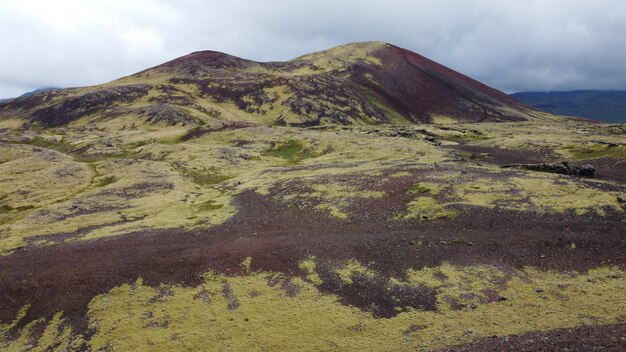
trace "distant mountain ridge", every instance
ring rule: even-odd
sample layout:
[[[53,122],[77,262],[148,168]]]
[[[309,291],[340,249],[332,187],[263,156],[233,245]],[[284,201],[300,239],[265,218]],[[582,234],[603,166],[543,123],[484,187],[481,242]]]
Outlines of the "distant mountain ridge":
[[[515,99],[541,110],[552,114],[583,117],[595,119],[607,122],[616,122],[614,123],[626,122],[626,91],[577,90],[575,91],[539,92],[521,92],[510,95]]]
[[[32,91],[27,92],[19,96],[14,98],[10,98],[0,99],[0,103],[8,102],[9,101],[17,98],[21,98],[43,93],[53,90],[57,89],[61,89],[58,87],[42,87],[44,88],[39,88]]]
[[[78,88],[60,89],[15,99],[0,105],[0,119],[22,119],[26,126],[58,127],[73,123],[106,123],[107,128],[126,126],[138,124],[190,125],[219,124],[225,121],[242,121],[273,125],[310,126],[325,124],[360,124],[507,121],[523,121],[546,116],[501,92],[410,51],[381,41],[349,44],[302,56],[286,62],[257,62],[214,51],[195,52],[141,72],[98,86]]]

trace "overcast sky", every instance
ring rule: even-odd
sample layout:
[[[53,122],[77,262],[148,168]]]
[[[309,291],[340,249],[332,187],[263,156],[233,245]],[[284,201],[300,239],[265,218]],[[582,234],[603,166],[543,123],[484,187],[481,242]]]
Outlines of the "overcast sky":
[[[0,0],[0,97],[12,97],[37,88],[52,86],[64,87],[89,85],[106,82],[197,50],[216,50],[259,61],[282,61],[307,53],[350,42],[380,40],[412,50],[503,91],[591,89],[626,89],[626,0],[460,0],[414,1],[320,0],[307,2],[288,0],[223,0],[217,1],[183,0],[174,1],[158,0]]]

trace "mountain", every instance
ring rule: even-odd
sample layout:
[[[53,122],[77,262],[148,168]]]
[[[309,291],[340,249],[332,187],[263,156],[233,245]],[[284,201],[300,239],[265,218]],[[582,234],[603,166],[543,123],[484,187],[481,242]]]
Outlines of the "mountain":
[[[595,119],[607,122],[626,122],[626,91],[577,90],[575,91],[539,92],[521,92],[510,95],[515,99],[541,110],[552,114],[583,117]]]
[[[29,92],[27,92],[19,96],[18,98],[22,98],[31,96],[51,91],[58,89],[61,89],[58,87],[42,87],[44,88],[39,88]]]
[[[109,83],[93,87],[61,89],[16,99],[0,106],[0,119],[20,117],[29,125],[35,124],[47,127],[59,127],[80,119],[85,122],[106,121],[109,128],[116,126],[109,121],[123,119],[126,126],[129,117],[136,123],[148,122],[153,124],[186,125],[219,123],[224,120],[241,120],[276,125],[309,126],[323,124],[344,124],[419,123],[456,121],[474,122],[481,121],[521,121],[537,117],[537,112],[503,93],[417,54],[390,44],[379,42],[366,42],[345,45],[299,57],[286,62],[256,62],[213,51],[196,52]]]
[[[150,350],[181,351],[509,351],[514,349],[587,351],[626,344],[625,288],[626,281],[626,127],[551,116],[411,52],[384,43],[363,43],[339,47],[281,63],[259,63],[215,52],[198,52],[98,87],[59,89],[13,100],[0,108],[0,351],[146,351]]]
[[[29,92],[27,92],[19,96],[18,98],[21,98],[43,93],[57,89],[59,89],[59,87],[45,87],[43,88],[39,88]],[[4,103],[17,98],[7,98],[5,99],[0,99],[0,103]]]

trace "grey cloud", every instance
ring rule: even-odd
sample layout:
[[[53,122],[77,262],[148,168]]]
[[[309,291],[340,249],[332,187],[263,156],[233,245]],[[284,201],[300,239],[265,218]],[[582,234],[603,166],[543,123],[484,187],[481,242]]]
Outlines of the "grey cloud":
[[[626,89],[626,2],[619,0],[590,1],[578,0],[515,0],[365,1],[361,0],[300,2],[280,0],[272,1],[207,1],[193,0],[175,1],[141,0],[131,1],[20,1],[0,0],[0,43],[4,51],[0,56],[0,97],[14,96],[39,87],[89,85],[109,81],[197,50],[212,49],[260,61],[286,60],[310,52],[349,42],[372,40],[386,41],[414,51],[504,91],[575,89]]]

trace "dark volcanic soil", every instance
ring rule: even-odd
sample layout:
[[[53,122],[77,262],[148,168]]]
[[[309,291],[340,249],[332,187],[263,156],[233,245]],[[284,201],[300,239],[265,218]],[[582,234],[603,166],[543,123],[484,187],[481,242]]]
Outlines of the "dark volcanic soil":
[[[589,351],[620,352],[626,350],[626,324],[614,324],[616,325],[594,326],[586,326],[570,329],[560,329],[544,332],[540,332],[496,338],[483,339],[473,344],[466,345],[443,349],[440,351],[453,352],[488,351]]]
[[[21,306],[28,303],[32,305],[21,325],[40,317],[51,317],[55,312],[63,310],[79,330],[86,327],[85,309],[93,297],[123,283],[130,283],[143,276],[145,284],[154,285],[165,282],[195,285],[200,282],[200,275],[210,269],[232,275],[240,274],[240,261],[247,256],[253,257],[252,270],[280,271],[292,275],[304,275],[297,263],[311,254],[326,262],[349,258],[356,258],[386,276],[402,277],[405,268],[437,265],[443,261],[461,264],[488,264],[504,267],[521,267],[527,265],[546,268],[583,271],[606,263],[626,265],[625,225],[619,215],[604,218],[566,215],[551,216],[474,208],[460,209],[457,218],[419,223],[386,221],[390,206],[378,200],[362,206],[370,209],[370,217],[351,218],[344,221],[336,220],[322,213],[296,207],[288,207],[252,192],[246,192],[235,198],[239,213],[226,223],[206,231],[154,231],[86,242],[39,248],[23,249],[0,259],[0,318],[5,322],[12,321]],[[375,303],[381,308],[373,313],[379,316],[390,316],[394,314],[389,294],[381,290],[381,282],[362,280],[356,283],[371,292],[366,296],[360,296],[358,291],[345,288],[323,266],[318,269],[325,283],[321,290],[338,294],[344,302],[362,307]],[[422,309],[434,309],[433,292],[418,289],[414,292],[394,292]],[[419,238],[425,245],[418,247],[410,243]],[[570,242],[576,242],[576,251],[567,247]]]
[[[474,154],[474,155],[485,154],[489,154],[489,157],[484,159],[478,158],[476,161],[490,163],[497,165],[518,164],[545,163],[557,163],[563,161],[562,158],[555,154],[551,150],[547,149],[542,151],[518,150],[514,150],[483,146],[473,145],[461,145],[452,147],[460,152]]]

